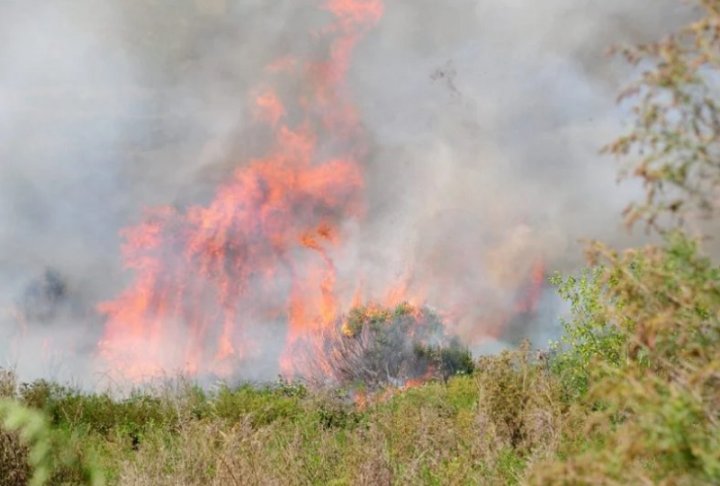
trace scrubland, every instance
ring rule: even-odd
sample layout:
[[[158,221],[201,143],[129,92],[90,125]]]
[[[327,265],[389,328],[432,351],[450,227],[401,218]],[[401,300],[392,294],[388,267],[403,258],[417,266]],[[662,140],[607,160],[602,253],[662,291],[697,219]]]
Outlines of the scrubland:
[[[632,129],[606,149],[623,160],[623,175],[643,181],[647,198],[627,208],[627,224],[642,227],[658,236],[659,244],[620,250],[597,243],[587,244],[588,266],[572,276],[553,275],[552,282],[571,308],[561,340],[538,352],[528,343],[499,355],[478,358],[471,366],[458,351],[423,356],[463,366],[406,389],[375,382],[371,389],[352,381],[336,387],[316,387],[284,382],[268,385],[199,387],[182,381],[136,392],[123,398],[101,393],[87,393],[50,382],[19,383],[12,371],[4,371],[0,380],[0,484],[242,485],[247,484],[562,484],[575,485],[654,484],[677,485],[720,484],[720,269],[711,257],[717,218],[720,182],[720,124],[717,77],[720,60],[720,0],[697,1],[703,16],[685,29],[656,43],[622,51],[642,75],[622,96],[634,115]],[[357,328],[346,337],[368,334]]]
[[[473,372],[440,379],[409,389],[380,388],[358,400],[359,391],[347,388],[313,389],[290,383],[203,389],[181,381],[119,399],[106,394],[88,394],[43,381],[19,385],[11,372],[2,376],[4,431],[1,437],[0,474],[6,484],[22,484],[29,479],[66,484],[312,484],[718,484],[720,472],[720,269],[699,254],[695,243],[674,232],[663,247],[649,247],[617,253],[600,245],[592,249],[597,264],[578,277],[553,279],[560,292],[573,305],[563,340],[546,352],[533,352],[527,343],[514,351],[479,359]]]

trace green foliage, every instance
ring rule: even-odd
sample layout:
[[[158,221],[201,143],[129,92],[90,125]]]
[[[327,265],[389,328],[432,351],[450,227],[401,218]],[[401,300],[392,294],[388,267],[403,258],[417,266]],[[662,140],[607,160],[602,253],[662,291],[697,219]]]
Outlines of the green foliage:
[[[527,342],[517,350],[482,358],[464,373],[410,388],[365,389],[364,395],[339,389],[321,391],[283,382],[273,386],[225,386],[212,393],[190,385],[158,392],[144,389],[122,399],[106,394],[89,394],[41,381],[16,387],[13,376],[7,374],[5,389],[49,417],[38,440],[21,442],[20,434],[0,436],[3,441],[15,441],[17,456],[4,455],[1,465],[21,479],[42,470],[41,463],[28,465],[35,444],[49,444],[50,482],[82,483],[93,480],[91,449],[113,484],[497,484],[608,484],[629,483],[714,484],[720,481],[720,353],[720,269],[701,254],[698,243],[678,233],[667,233],[665,246],[616,251],[597,243],[589,248],[591,268],[575,278],[553,278],[571,309],[564,336],[549,354],[533,355]],[[412,324],[418,319],[414,309],[405,307],[371,315],[357,313],[355,331],[384,341],[383,332],[397,320]],[[442,369],[443,348],[415,345],[408,349]],[[356,405],[350,397],[364,397]]]
[[[213,412],[215,416],[233,422],[237,422],[243,419],[249,419],[253,426],[260,426],[269,424],[277,420],[292,420],[298,417],[302,412],[300,400],[304,393],[296,393],[291,389],[284,387],[255,387],[251,385],[244,385],[236,389],[232,389],[226,386],[222,387],[212,403]]]
[[[25,408],[13,401],[5,400],[0,403],[0,415],[5,439],[3,443],[3,448],[10,448],[17,447],[21,453],[19,458],[14,458],[13,464],[8,464],[3,460],[3,476],[14,477],[21,481],[27,480],[31,486],[38,486],[44,484],[49,479],[52,469],[52,463],[50,453],[50,439],[49,428],[43,416],[38,412]],[[18,440],[12,440],[6,433],[17,433]],[[3,455],[7,457],[7,451]]]
[[[550,364],[552,369],[562,380],[565,392],[575,398],[584,395],[588,389],[591,371],[596,361],[600,361],[618,365],[622,358],[622,348],[626,336],[610,321],[610,317],[604,314],[601,300],[605,291],[601,279],[603,268],[597,268],[592,271],[586,271],[579,277],[569,277],[565,279],[557,275],[550,280],[558,289],[559,294],[570,304],[573,318],[572,322],[564,322],[564,332],[560,342],[551,345]]]
[[[566,339],[570,341],[555,360],[555,367],[578,398],[574,406],[575,421],[584,424],[559,459],[538,466],[537,483],[551,484],[559,477],[575,483],[594,484],[622,482],[680,484],[720,484],[720,379],[720,269],[701,254],[699,243],[678,231],[684,220],[716,217],[720,190],[720,117],[718,111],[720,53],[720,0],[700,0],[704,17],[658,43],[623,50],[629,62],[647,68],[640,79],[620,96],[624,100],[634,100],[635,129],[608,147],[610,152],[633,161],[625,175],[639,177],[645,182],[646,200],[629,207],[626,213],[630,224],[641,218],[665,235],[665,246],[634,249],[619,253],[597,243],[590,248],[591,264],[596,265],[592,279],[565,282],[561,287],[573,303],[573,316]],[[602,338],[598,347],[592,339],[599,333]]]
[[[115,400],[108,393],[96,394],[85,394],[73,389],[39,380],[33,383],[22,384],[19,392],[21,401],[28,406],[44,411],[50,419],[51,425],[64,430],[76,430],[81,428],[106,437],[111,436],[135,446],[140,442],[147,431],[157,427],[172,429],[178,427],[180,418],[173,403],[142,393],[134,393],[124,400]]]
[[[26,483],[32,486],[41,486],[49,481],[54,484],[86,484],[99,485],[104,484],[104,478],[98,468],[93,465],[77,442],[70,437],[58,433],[51,428],[45,416],[41,413],[23,406],[13,400],[2,400],[0,404],[0,417],[2,417],[2,432],[3,461],[0,467],[4,478],[10,478],[18,484]],[[8,454],[12,449],[17,454],[8,465]]]
[[[282,382],[274,386],[225,386],[212,393],[192,387],[139,391],[127,398],[115,398],[106,394],[92,394],[39,382],[21,387],[22,396],[47,412],[44,429],[50,442],[51,484],[77,484],[91,481],[86,464],[101,464],[109,484],[447,484],[518,484],[526,465],[535,455],[553,450],[559,414],[557,384],[545,367],[534,365],[527,350],[497,358],[485,358],[473,373],[452,376],[446,381],[432,381],[404,390],[389,387],[369,397],[364,406],[355,404],[343,390],[309,390],[302,386]],[[513,410],[520,414],[523,443],[515,447],[506,428]],[[512,389],[514,394],[497,396]]]
[[[679,233],[667,233],[665,247],[648,247],[617,252],[597,243],[590,248],[591,261],[598,263],[590,277],[564,281],[561,291],[571,301],[573,312],[564,346],[553,359],[553,367],[571,393],[574,409],[566,420],[582,425],[575,431],[568,429],[562,458],[540,465],[534,478],[541,484],[552,484],[560,476],[584,484],[606,484],[619,481],[679,484],[714,484],[720,481],[720,428],[716,419],[720,416],[720,353],[720,269],[699,253],[698,243]]]
[[[713,216],[720,186],[720,123],[716,105],[720,39],[720,0],[701,0],[706,17],[661,42],[623,51],[631,62],[648,70],[620,98],[635,101],[636,124],[632,132],[607,148],[612,153],[633,160],[627,173],[645,181],[646,201],[627,208],[628,223],[642,219],[662,232],[664,244],[619,252],[597,242],[588,247],[589,267],[578,276],[551,279],[571,308],[562,338],[547,352],[532,358],[528,342],[518,349],[473,362],[468,350],[446,333],[438,316],[429,310],[405,304],[392,308],[372,306],[354,308],[333,330],[308,346],[322,376],[332,375],[341,388],[315,388],[283,382],[273,386],[224,386],[213,392],[188,385],[162,391],[140,390],[126,398],[83,392],[43,381],[18,386],[13,373],[0,371],[0,417],[0,477],[17,484],[100,484],[105,476],[111,484],[304,484],[664,484],[671,485],[720,484],[720,268],[702,254],[700,243],[675,230],[686,217]]]

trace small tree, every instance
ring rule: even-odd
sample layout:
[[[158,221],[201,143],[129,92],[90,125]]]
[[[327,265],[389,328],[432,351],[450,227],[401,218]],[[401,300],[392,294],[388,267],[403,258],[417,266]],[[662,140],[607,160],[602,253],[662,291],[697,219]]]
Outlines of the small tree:
[[[461,345],[458,339],[447,335],[441,319],[429,309],[414,307],[408,304],[402,304],[394,308],[375,306],[356,307],[345,316],[337,320],[333,328],[322,333],[320,340],[321,352],[314,357],[315,368],[323,375],[318,378],[346,385],[361,384],[371,389],[389,385],[401,386],[412,380],[436,378],[446,379],[451,375],[471,372],[473,368],[472,357],[467,348]]]
[[[695,218],[707,218],[715,212],[720,201],[720,117],[718,111],[720,82],[720,0],[699,0],[706,16],[656,43],[626,48],[620,50],[630,63],[645,70],[639,79],[620,94],[620,101],[632,103],[635,120],[633,130],[606,147],[607,151],[628,162],[621,174],[621,178],[639,177],[643,180],[646,194],[643,202],[631,204],[625,213],[629,225],[644,219],[650,227],[663,231],[668,226],[682,225],[688,216]]]
[[[631,161],[622,175],[641,177],[647,190],[644,202],[633,204],[625,210],[629,226],[641,219],[664,235],[665,245],[617,251],[597,242],[587,249],[593,269],[580,278],[556,279],[562,294],[571,303],[572,311],[563,342],[551,358],[551,368],[560,378],[572,406],[567,415],[566,442],[555,459],[537,463],[529,473],[530,484],[720,484],[720,382],[718,378],[720,341],[720,268],[702,253],[698,243],[681,232],[685,220],[716,217],[720,194],[720,10],[720,0],[698,0],[706,16],[658,43],[623,50],[634,65],[647,68],[640,79],[621,95],[621,99],[634,101],[635,129],[609,146],[608,151]]]

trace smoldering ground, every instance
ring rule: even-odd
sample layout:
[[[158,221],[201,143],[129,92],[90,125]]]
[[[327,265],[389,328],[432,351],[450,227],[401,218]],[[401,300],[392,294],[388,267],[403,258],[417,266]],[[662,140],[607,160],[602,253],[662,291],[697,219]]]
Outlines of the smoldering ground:
[[[595,237],[623,244],[630,238],[620,224],[619,211],[639,190],[631,185],[616,186],[614,162],[597,156],[598,149],[621,130],[622,110],[614,106],[615,93],[630,71],[605,55],[608,45],[651,40],[692,18],[692,7],[673,0],[577,1],[405,0],[386,3],[386,17],[359,46],[350,73],[350,94],[360,111],[371,150],[366,162],[367,218],[347,228],[352,240],[335,255],[340,281],[353,286],[361,273],[371,290],[405,278],[409,287],[421,287],[432,307],[469,309],[457,330],[474,345],[481,345],[485,322],[494,321],[514,304],[517,288],[540,258],[549,269],[570,270],[580,264],[579,237]],[[323,51],[312,34],[328,20],[317,1],[208,0],[158,1],[19,0],[0,3],[0,252],[0,357],[27,377],[58,375],[92,381],[94,352],[104,325],[94,306],[120,293],[132,276],[122,270],[118,230],[142,220],[143,208],[166,204],[180,207],[208,202],[218,184],[236,167],[263,153],[267,142],[251,121],[250,96],[268,64],[288,54],[306,58]],[[557,309],[548,290],[537,316],[513,327],[513,334],[544,339],[554,331]],[[271,377],[276,372],[275,357],[238,372],[254,378]]]

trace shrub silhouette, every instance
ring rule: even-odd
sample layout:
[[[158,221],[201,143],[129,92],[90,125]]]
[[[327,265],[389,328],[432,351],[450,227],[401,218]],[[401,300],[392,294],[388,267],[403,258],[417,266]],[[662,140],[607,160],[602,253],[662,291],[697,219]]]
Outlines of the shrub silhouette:
[[[336,325],[329,331],[325,331],[319,336],[321,352],[311,359],[319,373],[313,378],[320,381],[330,381],[343,385],[361,384],[368,389],[376,389],[386,385],[402,386],[413,380],[437,378],[444,379],[456,374],[473,372],[473,361],[468,349],[461,344],[458,339],[448,336],[439,316],[427,308],[420,308],[407,304],[402,304],[394,308],[387,308],[373,305],[353,308],[347,315],[336,321]]]

